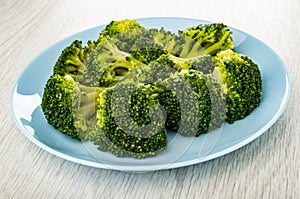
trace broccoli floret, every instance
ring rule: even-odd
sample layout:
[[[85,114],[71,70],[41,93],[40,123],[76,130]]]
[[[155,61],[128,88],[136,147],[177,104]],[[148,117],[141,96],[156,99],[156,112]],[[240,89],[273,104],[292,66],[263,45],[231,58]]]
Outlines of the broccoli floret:
[[[95,49],[88,54],[86,62],[87,70],[84,74],[82,84],[90,86],[112,86],[126,75],[128,71],[138,66],[142,65],[142,63],[133,58],[129,53],[119,50],[115,45],[111,43],[107,40],[103,40],[102,42],[97,45]]]
[[[83,51],[84,49],[84,53],[85,57],[84,58],[86,59],[88,54],[95,49],[95,48],[97,44],[94,42],[96,41],[92,41],[90,40],[86,43],[88,44],[84,47]]]
[[[174,55],[178,55],[179,51],[180,51],[180,47],[183,42],[182,38],[171,32],[166,30],[163,27],[159,29],[152,28],[154,29],[149,29],[142,37],[142,39],[147,39],[151,40],[154,44],[156,44],[160,46],[167,52]]]
[[[143,48],[135,49],[130,52],[134,58],[145,64],[148,64],[157,59],[162,55],[167,53],[159,47],[155,45],[151,47],[150,48],[148,44],[148,46],[147,48]],[[144,40],[143,42],[145,42]]]
[[[152,28],[147,31],[140,37],[136,40],[130,52],[135,58],[146,64],[147,64],[155,60],[161,56],[161,55],[169,53],[174,55],[178,55],[181,48],[180,46],[183,42],[183,40],[178,36],[174,34],[169,31],[167,31],[163,28],[159,29]]]
[[[163,150],[167,145],[167,133],[164,126],[165,118],[164,112],[158,104],[158,97],[151,85],[147,85],[122,82],[104,90],[100,95],[98,100],[99,104],[97,111],[99,134],[95,136],[94,143],[100,145],[100,150],[104,148],[105,150],[109,151],[118,156],[129,156],[137,158],[143,158],[154,155],[158,152]],[[101,146],[102,143],[105,146]]]
[[[58,74],[63,76],[67,74],[71,76],[75,79],[79,81],[82,80],[83,74],[85,73],[86,69],[85,60],[86,54],[82,48],[82,42],[78,40],[75,40],[68,46],[64,49],[55,64],[53,70],[54,74]]]
[[[258,65],[246,56],[235,52],[231,50],[227,50],[221,52],[216,55],[215,61],[217,66],[213,73],[216,78],[224,85],[226,94],[227,102],[227,116],[226,121],[229,123],[233,123],[233,122],[244,118],[252,112],[260,103],[262,96],[262,81],[260,71]]]
[[[141,36],[146,30],[146,29],[135,20],[125,19],[126,20],[118,21],[113,21],[104,28],[101,32],[98,39],[97,38],[96,44],[100,43],[104,40],[108,40],[112,43],[116,45],[120,50],[127,52],[129,52],[135,40]]]
[[[168,78],[177,71],[188,69],[189,70],[196,70],[201,72],[205,74],[210,74],[214,70],[215,64],[210,55],[204,55],[191,58],[182,58],[169,54],[163,54],[156,60],[151,62],[147,65],[142,66],[130,71],[126,79],[134,80],[134,82],[151,83]]]
[[[214,55],[219,52],[223,50],[232,49],[233,47],[233,42],[231,36],[231,32],[227,26],[222,23],[215,23],[211,24],[202,24],[195,26],[190,27],[183,31],[179,31],[180,35],[184,38],[185,41],[183,45],[182,50],[180,54],[180,57],[188,58],[204,54],[209,54]]]
[[[147,30],[144,28],[136,28],[114,35],[114,36],[109,38],[108,40],[112,43],[116,45],[119,49],[125,52],[129,52],[131,51],[136,40],[141,37],[141,35]]]
[[[130,82],[142,83],[149,84],[157,82],[155,81],[163,80],[170,77],[170,75],[175,73],[176,71],[173,66],[174,64],[168,57],[167,55],[162,55],[156,60],[152,62],[147,65],[144,65],[136,68],[130,71],[127,76],[123,81]]]
[[[168,130],[172,130],[176,132],[177,132],[180,126],[181,116],[181,111],[180,104],[184,104],[183,100],[187,100],[182,96],[187,96],[184,94],[187,90],[190,91],[189,86],[186,86],[185,81],[181,81],[183,80],[178,78],[171,79],[169,78],[162,81],[159,81],[155,83],[156,92],[158,93],[159,97],[159,101],[160,103],[164,108],[166,112],[167,117],[165,125]],[[194,101],[192,100],[197,101],[196,97],[193,91],[191,96],[190,94],[190,101]],[[189,127],[187,128],[192,129],[190,132],[191,134],[196,135],[196,131],[195,127]],[[199,114],[196,110],[195,114],[198,118]],[[181,89],[184,88],[183,90]],[[184,106],[187,107],[189,106]]]
[[[138,60],[145,64],[149,64],[150,62],[154,61],[160,57],[162,55],[167,53],[163,48],[163,47],[157,44],[153,43],[153,41],[148,38],[143,38],[136,40],[130,52],[131,55]]]
[[[136,20],[126,19],[125,20],[117,21],[113,21],[104,28],[101,32],[98,39],[100,41],[102,41],[102,39],[106,39],[120,33],[125,32],[132,29],[136,29],[143,28]]]
[[[209,74],[213,72],[215,65],[215,64],[212,57],[209,55],[200,55],[195,57],[189,58],[183,58],[179,57],[169,54],[165,54],[163,55],[156,61],[166,66],[167,66],[171,67],[177,70],[187,69],[191,69],[199,71],[205,74]]]
[[[41,105],[43,111],[48,123],[61,132],[79,140],[84,138],[83,133],[87,131],[90,127],[90,124],[94,117],[95,119],[95,112],[97,104],[96,98],[103,89],[103,88],[88,87],[80,85],[77,81],[76,83],[72,77],[73,76],[68,75],[62,76],[58,74],[53,74],[48,80],[45,87]]]
[[[191,58],[188,59],[188,60],[190,63],[191,67],[190,69],[196,70],[201,72],[205,74],[211,74],[213,71],[215,67],[215,64],[211,55],[207,54],[205,54],[203,55],[198,56]]]
[[[198,136],[203,133],[205,133],[212,129],[220,127],[225,120],[226,109],[225,108],[225,97],[224,92],[221,86],[211,75],[207,75],[195,70],[181,70],[181,71],[160,83],[158,84],[165,86],[166,89],[160,89],[160,102],[166,110],[167,114],[166,128],[176,131],[184,136]],[[185,101],[193,95],[194,100]]]

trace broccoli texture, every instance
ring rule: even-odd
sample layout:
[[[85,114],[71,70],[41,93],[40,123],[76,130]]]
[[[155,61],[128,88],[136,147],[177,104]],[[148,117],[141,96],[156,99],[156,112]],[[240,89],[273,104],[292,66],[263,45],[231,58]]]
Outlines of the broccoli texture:
[[[152,43],[153,42],[147,39],[143,39],[145,40],[141,40],[137,41],[130,52],[131,55],[135,58],[141,62],[145,64],[149,64],[150,62],[154,61],[160,57],[162,55],[167,53],[166,51],[162,49],[159,45]]]
[[[213,74],[219,79],[220,83],[224,85],[226,94],[227,102],[227,116],[226,121],[229,123],[233,123],[234,121],[242,119],[251,113],[260,103],[262,96],[262,81],[260,71],[257,64],[256,64],[250,59],[246,56],[235,52],[231,50],[227,50],[221,52],[216,55],[215,61],[217,65],[216,69]]]
[[[95,49],[88,54],[86,62],[87,72],[83,76],[83,84],[90,86],[105,86],[105,87],[113,85],[125,76],[128,71],[138,66],[142,65],[142,63],[133,58],[129,53],[119,50],[116,45],[112,44],[108,40],[104,40],[97,45]]]
[[[221,86],[211,75],[207,75],[195,70],[182,70],[159,84],[164,85],[166,89],[160,89],[160,101],[163,107],[166,109],[167,115],[166,128],[176,131],[184,136],[198,136],[211,130],[220,127],[224,121],[226,112],[225,105],[225,96]],[[194,99],[186,100],[193,95]],[[193,124],[198,124],[195,126],[193,128]],[[187,81],[188,85],[185,85]]]
[[[41,106],[48,123],[61,132],[79,140],[83,138],[83,136],[79,134],[84,132],[90,128],[89,125],[93,117],[95,117],[95,112],[97,104],[96,98],[103,89],[104,88],[98,88],[82,86],[77,82],[69,75],[62,76],[57,74],[53,74],[49,79],[45,87]]]
[[[150,29],[146,32],[144,34],[141,38],[142,39],[148,39],[154,43],[155,44],[159,46],[167,52],[171,54],[176,55],[179,53],[181,45],[183,42],[182,38],[171,32],[166,30],[163,27],[159,29],[154,28]]]
[[[92,51],[94,50],[97,44],[93,41],[89,40],[87,43],[87,44],[84,48],[84,53],[85,57],[84,57],[86,60],[87,55]]]
[[[135,20],[125,19],[126,20],[117,21],[113,21],[104,28],[101,32],[99,36],[99,37],[95,43],[98,44],[102,42],[104,40],[108,40],[115,45],[121,50],[126,52],[130,51],[135,41],[136,40],[147,30],[136,21]]]
[[[184,38],[185,42],[182,46],[182,51],[181,49],[180,57],[188,58],[205,54],[209,54],[214,55],[218,52],[229,49],[233,49],[233,42],[231,36],[231,32],[227,26],[221,23],[214,23],[212,24],[202,24],[195,26],[190,27],[183,31],[179,31],[180,35]]]
[[[126,78],[122,80],[128,82],[143,83],[150,84],[157,82],[155,81],[163,80],[170,77],[170,75],[174,74],[176,71],[173,66],[174,66],[174,63],[169,59],[167,55],[162,55],[157,59],[146,65],[141,66],[136,68],[132,70],[127,74]]]
[[[130,52],[135,58],[146,64],[147,64],[158,59],[161,55],[170,53],[171,54],[175,55],[179,54],[180,48],[181,50],[180,46],[183,41],[182,39],[173,33],[169,31],[167,31],[163,28],[159,29],[153,29],[150,29],[142,34],[142,36],[137,39],[134,44],[131,51]]]
[[[58,74],[63,76],[67,74],[71,76],[75,79],[79,81],[81,81],[84,73],[85,73],[86,69],[85,63],[85,59],[87,52],[84,51],[82,47],[82,42],[78,40],[75,40],[68,46],[64,49],[55,64],[53,70],[54,74]]]
[[[158,97],[151,85],[147,85],[130,83],[120,83],[112,87],[105,89],[100,95],[98,100],[99,104],[97,111],[99,134],[95,136],[94,142],[101,145],[101,142],[109,140],[110,145],[106,143],[105,148],[109,151],[118,156],[130,156],[138,158],[143,158],[154,155],[158,152],[164,149],[167,145],[167,133],[164,126],[165,116],[163,111],[158,104]]]
[[[175,69],[176,70],[191,69],[199,71],[205,74],[209,74],[213,72],[215,65],[215,64],[212,57],[209,55],[202,55],[190,58],[183,58],[179,57],[169,54],[165,54],[155,61],[163,65],[171,67]]]

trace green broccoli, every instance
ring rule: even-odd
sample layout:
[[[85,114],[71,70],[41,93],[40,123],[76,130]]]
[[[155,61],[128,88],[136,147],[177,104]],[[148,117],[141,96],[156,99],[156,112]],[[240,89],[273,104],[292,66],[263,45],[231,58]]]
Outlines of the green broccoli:
[[[97,110],[98,128],[98,134],[94,136],[93,142],[99,145],[100,149],[104,148],[109,151],[118,156],[129,156],[137,158],[143,158],[154,155],[158,152],[166,148],[167,144],[167,132],[164,126],[165,116],[163,111],[158,104],[158,96],[151,85],[147,85],[121,82],[112,87],[105,89],[100,95],[98,99],[99,106]]]
[[[174,74],[177,70],[173,67],[174,63],[168,58],[168,55],[162,55],[157,59],[146,65],[141,66],[136,68],[132,70],[127,74],[126,78],[122,80],[128,82],[143,83],[150,84],[160,80],[163,80],[170,77],[170,75]]]
[[[129,52],[131,49],[135,41],[138,38],[147,30],[135,20],[125,19],[126,20],[117,21],[113,21],[104,28],[101,32],[99,36],[99,37],[95,43],[98,45],[100,43],[104,40],[109,40],[109,42],[114,44],[115,45],[122,51]]]
[[[153,43],[158,45],[159,46],[160,46],[167,52],[174,55],[178,55],[181,45],[183,42],[182,38],[171,32],[166,30],[162,27],[159,29],[153,28],[144,33],[144,35],[140,38],[144,39],[148,39],[152,41]]]
[[[83,58],[86,59],[88,54],[94,50],[97,44],[96,45],[95,41],[93,41],[89,40],[87,43],[87,45],[83,48],[85,57]]]
[[[166,127],[179,133],[185,136],[198,136],[203,133],[205,133],[212,129],[220,127],[224,121],[226,112],[225,103],[226,105],[224,92],[221,86],[211,75],[207,75],[195,70],[182,70],[174,75],[158,84],[165,86],[165,89],[160,89],[160,102],[167,112],[167,116]],[[194,96],[194,100],[186,101],[190,96]],[[189,111],[185,110],[190,107]]]
[[[179,57],[169,54],[164,54],[157,60],[156,61],[163,65],[171,67],[175,69],[175,70],[190,69],[196,70],[201,72],[205,74],[209,74],[213,72],[215,65],[215,64],[212,57],[209,55],[200,55],[195,57],[189,58],[183,58]]]
[[[262,81],[260,71],[258,65],[246,56],[235,52],[231,50],[225,50],[227,51],[222,51],[216,55],[215,61],[217,66],[212,74],[220,81],[220,83],[224,85],[226,94],[227,102],[227,116],[226,121],[229,123],[242,119],[251,113],[260,103],[262,96]]]
[[[227,26],[222,23],[215,23],[211,24],[199,24],[198,26],[194,26],[190,27],[183,31],[179,31],[179,34],[183,37],[185,41],[183,45],[181,50],[180,57],[189,58],[197,56],[204,54],[209,54],[214,55],[219,52],[225,50],[233,48],[233,42],[231,36],[231,32]]]
[[[183,43],[183,40],[175,34],[165,30],[164,28],[158,29],[153,28],[146,31],[143,34],[143,35],[138,38],[135,42],[130,53],[137,59],[146,64],[147,64],[159,58],[161,55],[171,53],[169,54],[178,55],[180,50],[181,50],[181,43]]]
[[[86,52],[83,50],[82,46],[82,42],[78,40],[75,40],[68,46],[64,49],[55,64],[53,70],[54,74],[58,74],[63,76],[67,74],[71,76],[75,79],[79,81],[81,81],[86,70],[85,60],[86,56]]]
[[[184,136],[197,136],[219,127],[226,121],[230,124],[247,116],[259,105],[262,97],[262,81],[259,67],[248,57],[233,51],[232,33],[227,26],[221,23],[209,24],[200,24],[186,29],[175,34],[162,28],[158,29],[154,28],[147,29],[134,20],[127,19],[120,21],[113,21],[102,30],[97,40],[93,41],[88,41],[86,47],[77,39],[64,49],[53,67],[53,74],[48,80],[45,86],[41,106],[47,122],[62,133],[81,141],[92,141],[102,151],[108,151],[120,157],[146,158],[165,150],[168,144],[167,130],[175,131]]]
[[[79,140],[84,138],[83,133],[90,129],[90,124],[95,117],[95,112],[97,104],[96,98],[101,92],[104,88],[89,87],[81,85],[73,79],[71,75],[66,75],[62,76],[58,74],[53,74],[48,80],[45,86],[41,106],[48,123],[61,132]]]
[[[129,53],[119,50],[115,45],[111,43],[107,40],[103,40],[102,42],[97,45],[95,49],[88,54],[86,62],[87,70],[84,74],[82,84],[90,86],[105,86],[105,87],[113,85],[125,76],[128,71],[138,66],[142,65],[142,63],[133,58]]]
[[[149,64],[150,62],[154,61],[160,57],[162,55],[167,53],[161,46],[155,43],[153,43],[153,41],[148,38],[144,38],[146,39],[140,39],[136,40],[130,52],[131,55],[138,60],[145,64]]]

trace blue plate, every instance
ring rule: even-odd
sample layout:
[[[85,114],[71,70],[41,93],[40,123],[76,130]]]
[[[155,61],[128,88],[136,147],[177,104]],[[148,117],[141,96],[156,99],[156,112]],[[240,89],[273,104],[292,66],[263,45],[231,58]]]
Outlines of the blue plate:
[[[175,168],[195,164],[219,157],[235,150],[245,145],[263,134],[279,117],[282,113],[287,103],[290,91],[290,83],[288,73],[284,64],[275,52],[262,42],[250,35],[234,28],[230,28],[233,32],[233,39],[236,51],[246,55],[259,65],[261,71],[263,83],[263,94],[261,104],[247,117],[230,125],[226,123],[219,129],[195,138],[185,138],[171,133],[168,138],[170,142],[168,149],[154,157],[148,158],[141,160],[130,158],[119,158],[107,152],[99,152],[93,144],[80,142],[62,134],[47,123],[40,106],[43,93],[44,86],[47,80],[52,73],[52,69],[55,62],[63,49],[75,39],[82,40],[84,44],[89,40],[98,38],[99,33],[105,26],[105,25],[86,30],[73,35],[53,45],[44,51],[27,65],[16,81],[12,91],[11,100],[11,112],[16,123],[24,135],[38,146],[51,153],[67,160],[94,167],[117,170],[134,171],[148,171]],[[190,26],[209,22],[195,19],[173,18],[144,18],[136,20],[144,26],[156,28],[162,27],[175,32],[180,29],[184,29]]]

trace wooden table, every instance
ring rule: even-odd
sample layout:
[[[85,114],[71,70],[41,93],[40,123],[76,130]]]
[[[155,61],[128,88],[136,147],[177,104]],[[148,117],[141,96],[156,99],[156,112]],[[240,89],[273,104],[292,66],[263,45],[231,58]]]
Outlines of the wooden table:
[[[8,1],[0,0],[0,92],[0,198],[180,198],[296,198],[300,196],[299,186],[300,182],[300,126],[298,101],[300,80],[299,76],[300,56],[300,2],[296,0],[263,1],[259,0],[244,1],[236,0],[221,1],[159,0],[145,1],[131,0],[89,1],[91,2],[77,0],[69,1]],[[17,127],[10,114],[10,95],[13,83],[27,63],[50,45],[76,32],[115,20],[127,18],[157,17],[159,16],[182,17],[201,19],[224,23],[245,31],[262,40],[278,53],[288,67],[292,84],[292,91],[288,105],[284,113],[274,125],[263,135],[251,143],[227,155],[207,162],[181,168],[144,173],[132,173],[98,169],[80,165],[57,157],[41,149],[26,138]]]

